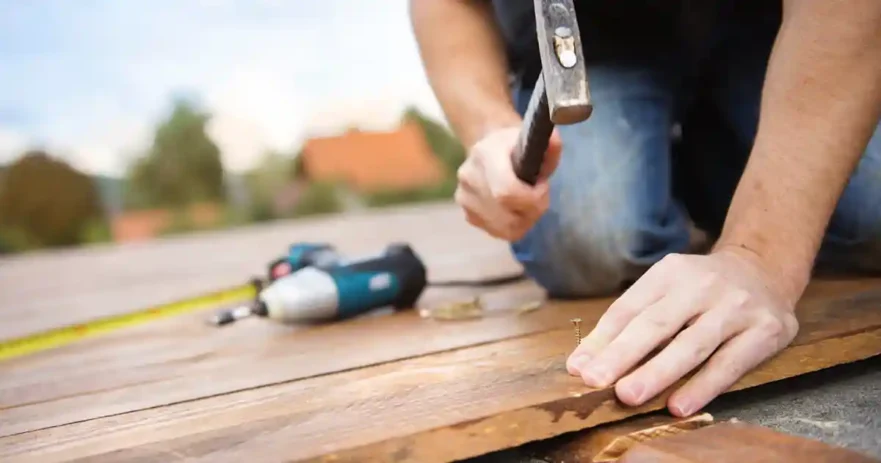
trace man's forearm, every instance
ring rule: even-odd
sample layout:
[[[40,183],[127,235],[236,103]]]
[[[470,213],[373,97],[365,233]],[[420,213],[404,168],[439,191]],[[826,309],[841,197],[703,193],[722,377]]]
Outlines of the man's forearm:
[[[736,247],[755,253],[780,280],[785,297],[798,299],[808,281],[815,257],[836,204],[881,115],[881,0],[830,1],[812,0],[790,0],[785,2],[784,20],[770,59],[763,92],[759,128],[749,162],[733,199],[717,248]]]
[[[410,0],[410,13],[414,31],[429,81],[454,131],[465,146],[471,146],[491,129],[520,123],[520,118],[512,104],[507,82],[507,68],[503,45],[492,14],[492,7],[487,1],[469,0]]]

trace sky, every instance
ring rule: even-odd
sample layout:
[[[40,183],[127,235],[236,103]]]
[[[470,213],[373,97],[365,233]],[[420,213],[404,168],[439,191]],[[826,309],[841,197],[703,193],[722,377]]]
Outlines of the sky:
[[[195,100],[213,116],[207,130],[220,148],[226,168],[239,172],[253,166],[267,149],[295,151],[306,137],[328,135],[353,125],[366,129],[385,129],[395,124],[404,108],[411,104],[443,122],[443,115],[427,83],[409,21],[406,0],[5,0],[0,5],[0,163],[7,163],[27,148],[42,148],[91,174],[121,175],[130,161],[148,147],[154,126],[168,115],[173,99],[182,95]]]

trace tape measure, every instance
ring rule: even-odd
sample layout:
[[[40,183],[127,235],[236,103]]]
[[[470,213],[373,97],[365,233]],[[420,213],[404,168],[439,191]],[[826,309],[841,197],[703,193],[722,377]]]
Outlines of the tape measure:
[[[216,307],[255,298],[257,291],[257,282],[251,283],[196,297],[122,314],[105,317],[82,323],[63,327],[7,340],[0,340],[0,361],[23,356],[29,354],[62,346],[87,338],[124,328],[138,325],[157,319]]]

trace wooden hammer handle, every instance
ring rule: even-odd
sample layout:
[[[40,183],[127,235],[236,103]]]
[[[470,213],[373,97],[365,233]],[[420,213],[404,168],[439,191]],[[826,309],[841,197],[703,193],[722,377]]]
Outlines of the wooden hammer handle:
[[[554,126],[550,118],[550,112],[543,77],[539,75],[525,114],[523,125],[520,136],[512,154],[512,158],[514,170],[519,179],[531,185],[535,185],[541,170]]]

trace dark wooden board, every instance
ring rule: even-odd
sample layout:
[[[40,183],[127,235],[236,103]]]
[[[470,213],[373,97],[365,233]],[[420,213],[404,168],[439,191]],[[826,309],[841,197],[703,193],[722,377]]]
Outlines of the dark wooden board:
[[[223,395],[51,428],[0,439],[0,460],[29,456],[46,462],[91,457],[104,461],[161,461],[184,457],[207,461],[370,461],[433,462],[463,458],[542,439],[663,408],[667,393],[638,408],[625,407],[615,400],[613,389],[592,390],[565,372],[565,360],[573,345],[571,329],[567,328],[527,336]],[[881,354],[881,292],[875,290],[849,297],[808,301],[800,305],[801,330],[793,345],[741,379],[731,390],[738,390]]]
[[[253,319],[219,329],[205,324],[202,315],[178,317],[64,348],[14,360],[0,366],[0,437],[53,426],[317,376],[570,326],[568,319],[586,310],[596,317],[609,302],[605,299],[585,304],[565,304],[544,308],[522,315],[513,314],[506,310],[543,297],[543,293],[529,283],[493,290],[485,297],[489,315],[482,319],[462,321],[441,321],[421,318],[415,311],[379,314],[349,321],[310,328],[282,326],[265,320]],[[444,294],[457,300],[463,296],[440,291],[437,300]]]
[[[815,440],[778,432],[764,427],[743,423],[726,422],[685,433],[653,440],[638,444],[628,451],[619,459],[619,463],[739,463],[743,462],[760,463],[794,462],[805,463],[879,463],[879,461],[857,452],[834,446]]]
[[[554,439],[550,439],[533,445],[534,449],[531,453],[543,461],[558,462],[609,463],[618,461],[622,455],[638,443],[691,431],[713,424],[713,417],[708,413],[697,414],[686,418],[680,418],[661,412],[657,412],[595,427],[582,432],[571,433]]]

